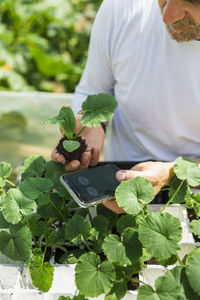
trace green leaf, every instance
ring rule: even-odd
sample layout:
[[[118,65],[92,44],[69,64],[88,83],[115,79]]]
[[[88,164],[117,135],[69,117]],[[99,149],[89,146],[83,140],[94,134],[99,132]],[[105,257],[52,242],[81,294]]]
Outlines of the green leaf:
[[[116,223],[117,219],[118,221],[119,215],[113,212],[109,209],[104,206],[105,205],[99,204],[97,206],[96,212],[97,210],[97,215],[100,215],[104,217],[108,220],[109,224],[109,228],[111,228],[116,225]],[[75,202],[74,200],[73,202]]]
[[[181,239],[181,235],[182,231],[181,225],[179,219],[174,217],[167,213],[160,214],[159,212],[153,212],[144,219],[140,221],[139,228],[139,238],[149,253],[154,257],[159,260],[165,260],[169,258],[176,253],[179,248],[178,243]]]
[[[105,237],[108,233],[108,220],[104,217],[100,215],[95,217],[94,217],[92,221],[92,223],[98,234],[98,238],[100,238],[100,239]]]
[[[39,237],[43,235],[46,229],[47,224],[46,226],[45,222],[40,220],[40,215],[39,215],[36,213],[33,214],[29,216],[28,217],[28,221],[29,227],[31,231],[33,236],[37,236]]]
[[[73,152],[74,151],[80,147],[80,142],[71,140],[64,140],[63,145],[63,146],[65,149],[66,150],[69,152]]]
[[[74,215],[69,221],[66,225],[66,229],[65,231],[67,239],[76,244],[77,243],[82,239],[87,241],[87,240],[89,237],[91,226],[92,225],[88,222],[86,220],[85,222],[83,217],[79,215]]]
[[[124,278],[125,279],[118,282],[115,282],[113,286],[109,292],[108,295],[105,296],[104,300],[108,300],[113,299],[114,296],[114,299],[118,300],[122,298],[126,295],[127,289],[127,280]]]
[[[38,198],[41,193],[46,193],[50,192],[53,186],[53,184],[50,179],[46,178],[29,178],[31,179],[26,179],[18,185],[18,189],[26,196],[34,200]]]
[[[4,187],[6,183],[6,178],[10,176],[12,172],[12,169],[10,164],[5,162],[0,162],[0,188]]]
[[[200,249],[198,248],[199,249],[195,249],[188,255],[186,263],[186,273],[190,284],[194,291],[200,296],[200,286],[199,282],[200,274]]]
[[[200,193],[192,195],[190,199],[193,201],[193,208],[195,212],[195,213],[199,218],[200,216]]]
[[[150,182],[146,179],[141,177],[136,177],[134,178],[120,183],[115,192],[116,201],[117,201],[119,207],[122,207],[125,211],[127,213],[131,215],[137,215],[142,209],[144,204],[150,203],[154,198],[154,189]]]
[[[71,197],[67,191],[63,186],[60,181],[60,176],[67,172],[64,169],[64,165],[61,163],[57,163],[51,160],[47,162],[46,167],[45,178],[49,178],[52,181],[57,192],[61,197],[66,197],[66,199],[71,199]]]
[[[23,179],[25,179],[35,177],[39,177],[43,175],[45,168],[46,163],[45,159],[41,156],[38,156],[34,155],[32,156],[31,156],[25,160],[23,165],[20,169],[20,173],[21,173]]]
[[[155,282],[155,291],[151,286],[147,285],[144,285],[140,287],[138,291],[138,295],[137,299],[140,300],[178,300],[182,299],[183,300],[187,300],[186,296],[185,295],[184,290],[179,280],[178,280],[180,277],[181,267],[176,267],[171,271],[167,271],[164,275],[164,276],[157,278]]]
[[[33,256],[30,263],[29,268],[32,281],[35,287],[44,292],[47,292],[51,288],[53,280],[53,276],[54,268],[50,263],[46,262],[43,263],[43,258],[39,256]]]
[[[115,272],[114,267],[111,263],[107,262],[101,263],[100,258],[97,254],[93,252],[89,252],[81,256],[79,261],[76,266],[75,270],[76,272],[75,277],[76,285],[82,295],[83,294],[89,297],[96,297],[100,295],[109,291],[113,285],[113,281],[115,280]]]
[[[197,236],[199,239],[200,237],[200,220],[192,220],[191,224],[190,222],[190,227],[193,234]]]
[[[0,250],[2,254],[15,261],[18,261],[29,262],[31,255],[32,241],[32,237],[30,232],[27,226],[20,224],[14,225],[16,226],[11,225],[9,229],[10,233],[4,230],[0,231]]]
[[[121,241],[120,239],[117,235],[111,234],[107,236],[104,240],[102,247],[105,254],[108,258],[111,261],[120,265],[130,265],[134,262],[138,260],[142,254],[142,245],[138,239],[138,233],[135,229],[131,228],[126,228],[122,234]]]
[[[173,199],[172,203],[183,203],[185,200],[186,195],[187,197],[188,184],[186,180],[185,180],[181,186],[181,187],[178,191],[178,188],[182,182],[183,181],[179,179],[175,176],[170,182],[169,187],[170,185],[169,194],[169,198],[171,199],[175,193],[175,195]]]
[[[93,127],[101,124],[101,122],[105,122],[112,118],[114,111],[117,106],[117,102],[113,96],[109,94],[103,93],[95,95],[89,95],[86,100],[82,103],[82,109],[84,113],[81,119],[81,122],[83,126]]]
[[[79,248],[78,249],[74,249],[70,251],[66,252],[68,253],[62,254],[64,255],[60,258],[59,263],[60,263],[64,264],[62,263],[74,264],[78,262],[81,255],[87,252],[85,251],[87,250],[83,250]]]
[[[2,212],[5,219],[9,222],[13,224],[17,224],[22,218],[23,215],[27,215],[32,214],[36,205],[35,201],[26,197],[22,192],[17,189],[11,188],[7,193],[7,194],[4,199],[3,204]]]
[[[119,233],[121,233],[128,227],[134,228],[138,227],[136,225],[136,220],[134,216],[130,215],[125,215],[121,216],[118,220],[116,225],[117,229],[118,234]]]
[[[174,171],[175,173],[178,178],[182,180],[187,180],[188,184],[193,187],[200,185],[200,169],[197,163],[188,159],[180,157],[179,157],[175,160]]]
[[[5,219],[1,211],[0,212],[0,229],[4,229],[9,228],[9,224]]]
[[[70,107],[65,107],[63,106],[60,110],[58,115],[45,121],[46,124],[52,124],[59,123],[62,127],[64,131],[65,134],[66,132],[66,136],[69,140],[73,138],[73,135],[76,129],[76,120],[73,111]]]
[[[37,207],[37,211],[39,215],[44,218],[49,218],[54,217],[61,221],[62,222],[68,218],[69,216],[69,211],[67,207],[66,207],[63,199],[56,193],[51,193],[50,196],[50,203],[46,205],[42,205]]]

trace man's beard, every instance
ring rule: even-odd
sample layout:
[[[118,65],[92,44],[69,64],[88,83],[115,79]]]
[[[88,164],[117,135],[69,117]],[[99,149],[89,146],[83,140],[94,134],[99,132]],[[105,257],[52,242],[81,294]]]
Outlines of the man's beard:
[[[178,42],[184,42],[191,41],[195,40],[200,39],[200,25],[197,25],[193,19],[190,17],[188,16],[184,18],[171,24],[166,25],[167,30],[171,37]]]

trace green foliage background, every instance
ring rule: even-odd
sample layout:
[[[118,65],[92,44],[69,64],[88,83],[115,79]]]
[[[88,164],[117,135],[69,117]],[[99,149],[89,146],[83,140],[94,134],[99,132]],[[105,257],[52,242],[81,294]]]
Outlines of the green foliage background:
[[[0,90],[25,91],[69,92],[73,92],[75,86],[78,82],[82,73],[86,60],[90,33],[92,24],[98,8],[102,0],[0,0]]]

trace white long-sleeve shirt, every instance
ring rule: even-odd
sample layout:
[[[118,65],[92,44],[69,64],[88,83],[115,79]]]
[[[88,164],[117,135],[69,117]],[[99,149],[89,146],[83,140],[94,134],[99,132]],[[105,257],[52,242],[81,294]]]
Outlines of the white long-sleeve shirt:
[[[174,41],[168,34],[164,25],[157,0],[104,0],[97,14],[92,30],[87,63],[80,82],[76,88],[72,106],[75,112],[81,108],[81,104],[89,94],[95,94],[104,92],[113,94],[119,103],[112,121],[112,131],[105,145],[104,160],[124,160],[143,161],[149,159],[170,161],[181,155],[189,158],[200,157],[200,41],[196,41],[181,43]]]

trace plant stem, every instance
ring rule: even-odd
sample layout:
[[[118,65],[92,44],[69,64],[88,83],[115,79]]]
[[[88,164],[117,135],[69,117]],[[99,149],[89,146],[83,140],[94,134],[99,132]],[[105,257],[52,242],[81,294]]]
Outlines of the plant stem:
[[[176,255],[177,259],[180,265],[180,266],[184,266],[184,263],[183,263],[177,253]]]
[[[16,185],[7,179],[6,178],[7,184],[8,182],[11,186],[16,187]]]
[[[60,126],[65,135],[68,140],[71,140],[68,136],[65,130],[61,124],[60,125]]]
[[[91,252],[91,249],[87,242],[83,237],[82,235],[81,238],[82,240],[86,246],[89,252],[90,250]]]
[[[83,127],[82,127],[80,131],[73,137],[74,140],[81,134],[86,127],[87,126]]]
[[[45,247],[43,255],[42,264],[43,264],[46,252],[48,245],[45,245]]]
[[[67,251],[68,250],[64,247],[60,245],[55,244],[51,245],[56,248],[60,249],[66,253]]]
[[[184,180],[183,179],[173,195],[165,205],[163,208],[160,212],[160,213],[164,213],[163,212],[166,208],[173,200],[180,189],[183,184]]]
[[[132,278],[130,279],[136,282],[141,283],[145,285],[146,285],[148,284],[136,278]]]
[[[142,210],[142,214],[144,219],[145,219],[145,215],[143,209]]]
[[[67,220],[60,209],[56,206],[52,200],[50,200],[50,202],[52,205],[57,211],[63,219],[66,223],[67,221]]]
[[[89,210],[89,208],[87,208],[87,211],[89,216],[90,222],[92,222],[92,218],[91,214]]]

